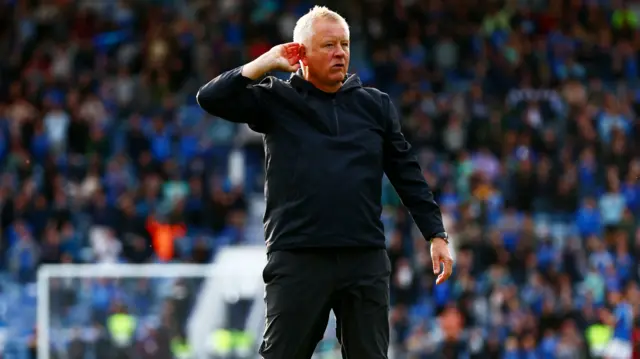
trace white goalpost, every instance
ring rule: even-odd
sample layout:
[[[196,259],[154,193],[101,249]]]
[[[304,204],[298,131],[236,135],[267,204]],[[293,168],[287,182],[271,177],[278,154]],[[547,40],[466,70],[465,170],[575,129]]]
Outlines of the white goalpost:
[[[44,265],[38,270],[37,289],[37,329],[38,333],[37,340],[38,358],[51,359],[50,348],[50,279],[55,278],[67,279],[72,278],[98,279],[103,278],[206,278],[211,272],[212,265],[164,264],[131,265],[127,264],[68,264],[64,265]]]
[[[185,332],[195,358],[207,358],[210,348],[210,334],[224,325],[222,318],[226,309],[225,305],[230,301],[244,299],[252,300],[252,306],[246,322],[246,330],[257,331],[256,335],[261,334],[262,319],[264,311],[263,294],[264,288],[261,276],[261,272],[266,262],[264,246],[248,246],[223,248],[217,255],[214,263],[205,265],[189,264],[80,264],[44,265],[38,270],[37,287],[37,350],[39,359],[52,359],[51,346],[52,340],[51,331],[52,327],[51,318],[51,280],[124,279],[202,279],[194,299],[186,325]]]

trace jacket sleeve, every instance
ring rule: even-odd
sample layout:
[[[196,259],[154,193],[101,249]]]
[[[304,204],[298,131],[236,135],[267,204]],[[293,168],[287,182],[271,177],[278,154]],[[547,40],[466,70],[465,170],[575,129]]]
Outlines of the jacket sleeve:
[[[445,231],[439,206],[435,201],[431,190],[425,179],[416,157],[411,150],[411,146],[406,140],[402,133],[397,111],[387,95],[383,95],[383,109],[386,115],[387,125],[384,143],[384,171],[397,192],[403,204],[407,207],[415,222],[425,239],[430,239],[434,234]]]
[[[211,115],[236,123],[246,123],[254,130],[258,132],[264,133],[267,129],[269,125],[269,118],[266,113],[264,104],[263,93],[255,85],[254,81],[242,75],[242,67],[239,67],[221,74],[200,88],[196,96],[196,100],[201,108]]]

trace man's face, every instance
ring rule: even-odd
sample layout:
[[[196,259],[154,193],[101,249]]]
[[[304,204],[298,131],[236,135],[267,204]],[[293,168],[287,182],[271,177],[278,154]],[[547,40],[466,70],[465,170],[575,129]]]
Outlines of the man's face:
[[[343,81],[348,69],[350,55],[349,50],[349,35],[348,31],[342,23],[331,19],[319,19],[313,24],[314,33],[310,41],[310,48],[305,48],[302,57],[302,62],[307,68],[308,73],[307,79],[313,83],[323,85],[330,87],[338,85]]]

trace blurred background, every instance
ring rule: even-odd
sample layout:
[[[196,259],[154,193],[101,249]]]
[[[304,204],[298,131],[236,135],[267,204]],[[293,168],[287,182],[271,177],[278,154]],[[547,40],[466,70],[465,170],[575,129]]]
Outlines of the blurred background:
[[[195,102],[196,89],[221,72],[248,62],[278,43],[291,41],[295,21],[315,4],[326,4],[346,17],[352,29],[351,68],[367,84],[389,92],[399,110],[405,134],[412,144],[441,206],[455,248],[456,266],[452,280],[435,288],[428,249],[388,182],[382,194],[389,252],[393,264],[391,316],[394,358],[559,358],[640,358],[637,316],[640,299],[638,276],[640,193],[640,3],[632,1],[600,0],[351,0],[345,1],[261,0],[0,0],[0,350],[2,358],[36,359],[37,269],[43,264],[120,263],[215,264],[221,251],[232,246],[263,246],[263,151],[261,137],[245,127],[203,114]],[[211,349],[205,356],[195,354],[185,332],[205,280],[210,294],[218,287],[205,278],[102,277],[67,274],[65,278],[47,278],[47,326],[50,357],[69,359],[134,358],[254,358],[260,332],[244,326],[252,301],[240,300],[220,312],[227,319],[207,336]],[[318,348],[318,358],[338,358],[332,325]]]

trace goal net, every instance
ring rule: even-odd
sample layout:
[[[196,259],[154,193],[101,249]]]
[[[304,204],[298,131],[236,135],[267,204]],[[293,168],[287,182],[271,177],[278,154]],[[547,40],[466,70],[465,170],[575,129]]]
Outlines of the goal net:
[[[176,264],[155,264],[141,265],[119,264],[43,265],[38,273],[37,346],[39,359],[66,358],[104,358],[249,359],[259,358],[257,352],[264,325],[264,286],[261,275],[266,261],[264,246],[227,247],[216,254],[216,260],[210,265]],[[327,328],[326,337],[319,345],[314,359],[340,358],[335,337],[335,323],[331,322]]]

